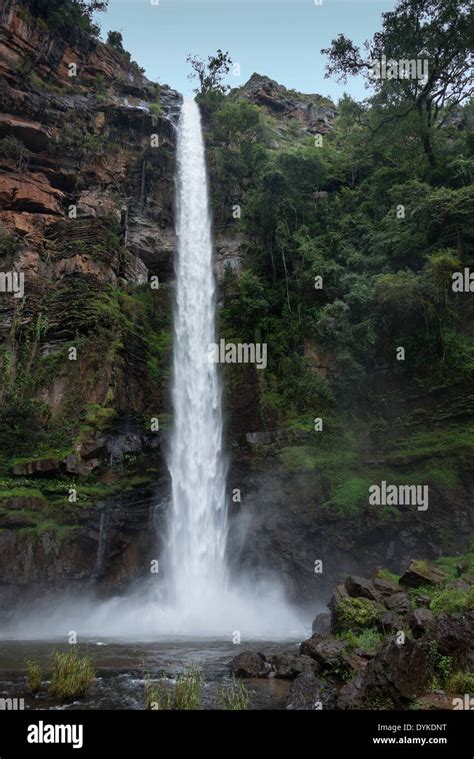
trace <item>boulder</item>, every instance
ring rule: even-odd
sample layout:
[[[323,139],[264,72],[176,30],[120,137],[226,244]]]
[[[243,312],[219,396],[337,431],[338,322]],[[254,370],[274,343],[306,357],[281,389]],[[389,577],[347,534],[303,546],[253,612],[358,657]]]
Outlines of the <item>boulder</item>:
[[[339,632],[349,630],[356,632],[361,631],[368,627],[380,626],[383,617],[386,611],[383,605],[367,598],[353,598],[347,595],[336,600],[334,596],[331,600],[330,604],[332,612],[332,620],[331,627],[333,632]]]
[[[304,672],[297,677],[292,684],[286,708],[290,710],[312,710],[331,709],[335,707],[336,693],[334,688],[326,683],[311,672]]]
[[[409,566],[405,572],[400,578],[400,584],[409,587],[418,587],[422,585],[436,586],[442,582],[445,578],[445,573],[432,564],[426,561],[411,561]]]
[[[300,647],[301,654],[307,655],[314,659],[321,669],[330,669],[340,663],[342,654],[345,648],[344,642],[330,638],[325,638],[321,640],[316,634],[308,640],[303,642]]]
[[[391,580],[385,578],[375,577],[373,581],[373,584],[377,591],[383,595],[389,595],[400,592],[400,588],[399,584]]]
[[[381,599],[381,593],[376,589],[374,584],[372,581],[365,578],[354,576],[349,576],[346,580],[344,585],[349,595],[354,598],[366,598],[379,603]]]
[[[430,687],[434,672],[434,663],[428,641],[418,641],[407,638],[403,645],[398,645],[395,640],[389,640],[384,643],[374,659],[367,665],[363,678],[362,688],[369,703],[375,704],[379,701],[389,700],[398,708],[405,708],[408,702],[427,691]]]
[[[256,678],[265,677],[270,673],[271,666],[264,655],[258,652],[248,651],[244,651],[237,656],[231,663],[231,670],[233,675],[237,677],[241,677]]]
[[[363,676],[359,675],[342,687],[339,692],[336,704],[337,709],[344,710],[363,709],[365,705],[365,691],[363,685]]]
[[[412,606],[409,597],[404,592],[399,592],[388,596],[384,598],[385,606],[396,615],[403,615],[411,611]]]
[[[456,661],[457,665],[461,667],[467,665],[474,664],[474,610],[465,614],[455,613],[450,614],[446,613],[442,613],[435,617],[429,628],[429,638],[436,642],[438,652],[442,655],[452,656]]]
[[[419,637],[426,633],[429,626],[433,620],[433,614],[428,608],[416,608],[413,612],[409,621],[409,625],[415,637]]]
[[[317,668],[315,661],[310,657],[306,655],[287,654],[283,653],[274,655],[270,661],[272,668],[270,676],[283,679],[293,679],[304,672],[315,672]]]

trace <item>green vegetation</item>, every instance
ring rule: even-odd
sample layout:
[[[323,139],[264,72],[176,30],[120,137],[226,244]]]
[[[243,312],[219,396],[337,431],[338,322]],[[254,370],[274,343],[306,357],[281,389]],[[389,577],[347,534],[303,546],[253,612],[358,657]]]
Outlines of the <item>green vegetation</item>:
[[[37,693],[41,687],[42,672],[41,667],[37,662],[30,660],[26,660],[25,664],[27,672],[27,687],[29,692],[33,694]]]
[[[67,702],[82,697],[91,686],[95,679],[95,672],[92,659],[87,656],[81,656],[74,650],[68,653],[61,653],[57,652],[53,655],[52,662],[52,677],[50,687],[51,693],[62,701]]]
[[[455,588],[447,588],[442,590],[438,590],[433,593],[430,608],[435,615],[443,612],[451,613],[458,612],[460,613],[474,610],[474,587],[470,587],[467,591]]]
[[[200,670],[194,667],[190,667],[177,678],[173,693],[165,677],[161,677],[154,685],[148,674],[145,678],[146,708],[153,710],[199,710],[201,692],[203,683]]]
[[[399,583],[400,576],[395,574],[389,570],[385,568],[379,568],[376,573],[376,577],[383,579],[389,580],[395,583]]]
[[[230,685],[224,686],[219,690],[218,697],[218,705],[221,710],[246,710],[250,708],[250,698],[247,689],[243,683],[234,677],[232,677]]]
[[[374,49],[396,51],[396,58],[417,58],[419,49],[440,45],[441,53],[424,94],[409,81],[387,80],[377,84],[362,104],[345,95],[340,101],[332,129],[323,135],[322,148],[294,119],[290,125],[248,101],[244,87],[225,96],[217,90],[199,96],[205,117],[214,222],[217,230],[243,239],[245,270],[240,276],[228,269],[220,286],[219,337],[268,344],[268,367],[256,380],[260,415],[266,428],[298,429],[307,432],[306,438],[252,450],[259,460],[276,455],[290,472],[324,471],[331,484],[327,507],[355,519],[367,515],[365,484],[381,481],[436,484],[453,490],[460,487],[473,455],[473,414],[474,344],[470,327],[472,315],[466,296],[452,292],[452,273],[472,265],[474,143],[471,136],[474,114],[466,89],[466,0],[430,3],[420,23],[412,0],[400,0],[394,12],[384,15]],[[349,41],[340,38],[328,50],[330,72],[337,76],[352,73],[365,65],[364,54],[352,59]],[[394,508],[372,510],[371,515],[382,522],[399,519],[400,513]],[[225,379],[231,393],[240,386],[235,371]],[[324,434],[314,432],[314,417],[324,419]],[[405,347],[405,361],[396,360],[396,346]],[[444,101],[437,108],[432,101],[443,91]],[[450,35],[460,35],[451,54]],[[441,58],[447,66],[447,79],[443,79]],[[333,106],[321,99],[321,107]],[[322,288],[314,287],[321,276]]]
[[[445,688],[449,680],[452,671],[453,663],[452,657],[440,654],[438,650],[436,642],[433,641],[429,644],[428,655],[433,664],[434,670],[434,674],[432,684],[431,686],[433,690],[437,688]]]
[[[105,10],[108,4],[108,0],[30,0],[28,6],[34,18],[60,33],[70,41],[76,41],[82,32],[98,38],[100,31],[99,27],[92,20],[93,12]]]
[[[337,604],[337,625],[340,631],[348,630],[353,632],[362,631],[366,628],[372,627],[383,615],[385,611],[384,607],[377,603],[368,599],[347,597],[340,599]]]
[[[171,710],[173,707],[173,700],[171,692],[169,690],[169,686],[165,677],[160,678],[154,685],[148,673],[145,678],[145,686],[146,708],[150,710]]]
[[[349,651],[352,651],[358,649],[369,652],[376,651],[385,637],[374,628],[368,627],[357,634],[353,632],[353,630],[349,629],[344,632],[339,634],[338,637],[346,643]]]
[[[458,693],[465,694],[463,693],[474,694],[474,674],[467,672],[458,671],[449,675],[446,684],[446,690],[451,693]]]
[[[178,710],[195,710],[199,708],[200,697],[203,683],[200,671],[194,667],[190,667],[181,675],[177,678],[175,693],[175,703],[174,708]]]

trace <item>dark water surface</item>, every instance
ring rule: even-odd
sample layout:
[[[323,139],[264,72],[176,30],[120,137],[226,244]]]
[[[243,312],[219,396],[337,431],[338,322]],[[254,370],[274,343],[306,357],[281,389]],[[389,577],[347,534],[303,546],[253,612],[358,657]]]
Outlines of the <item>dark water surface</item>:
[[[144,642],[134,643],[107,639],[78,644],[79,654],[93,657],[97,677],[94,684],[83,698],[70,704],[62,705],[47,692],[50,656],[54,651],[69,652],[71,647],[63,641],[0,641],[0,698],[25,698],[25,709],[143,709],[145,705],[145,677],[148,673],[152,679],[164,675],[170,679],[170,686],[177,676],[190,666],[198,667],[202,672],[204,684],[201,696],[201,707],[205,709],[217,708],[218,691],[229,682],[230,673],[229,664],[234,657],[244,650],[254,650],[269,655],[279,652],[297,653],[298,647],[297,641],[245,642],[235,646],[231,641],[215,640],[170,639],[164,639],[154,642]],[[252,709],[281,709],[285,707],[289,686],[288,681],[269,679],[244,681],[249,693]],[[25,659],[32,659],[40,663],[43,669],[42,692],[34,697],[26,691]]]

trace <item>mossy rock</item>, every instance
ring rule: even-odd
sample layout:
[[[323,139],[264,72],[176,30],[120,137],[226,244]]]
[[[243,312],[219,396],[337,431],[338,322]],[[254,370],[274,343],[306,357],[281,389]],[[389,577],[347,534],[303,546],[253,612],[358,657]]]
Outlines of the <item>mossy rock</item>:
[[[349,631],[360,632],[367,628],[373,627],[380,623],[386,611],[382,605],[369,599],[345,597],[337,601],[333,608],[333,619],[334,629],[340,632]]]

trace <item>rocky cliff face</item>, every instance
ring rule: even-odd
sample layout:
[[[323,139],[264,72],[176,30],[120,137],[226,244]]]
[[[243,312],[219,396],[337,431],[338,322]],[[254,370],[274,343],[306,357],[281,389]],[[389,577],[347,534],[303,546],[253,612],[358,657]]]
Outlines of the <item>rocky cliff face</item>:
[[[150,417],[160,418],[166,407],[166,380],[159,366],[169,348],[169,281],[172,275],[175,128],[181,97],[175,90],[149,82],[127,55],[76,30],[71,41],[35,13],[28,2],[3,2],[0,9],[0,271],[24,276],[24,298],[7,291],[0,294],[2,437],[1,453],[0,540],[2,547],[2,585],[8,597],[17,588],[52,588],[95,579],[116,588],[139,573],[155,540],[149,529],[150,514],[156,504],[155,493],[142,488],[135,497],[121,495],[117,482],[137,477],[153,483],[162,471],[160,432],[150,432]],[[133,461],[144,456],[155,471],[147,477],[133,468]],[[103,498],[84,493],[91,475]],[[67,496],[76,487],[79,507]],[[150,288],[151,279],[158,278],[160,290]]]
[[[284,131],[292,122],[296,123],[301,131],[301,136],[328,133],[332,128],[332,124],[337,112],[335,105],[328,99],[316,94],[305,94],[290,90],[267,77],[254,73],[243,87],[233,91],[253,103],[264,108],[266,112],[277,119],[280,125],[280,129]]]

